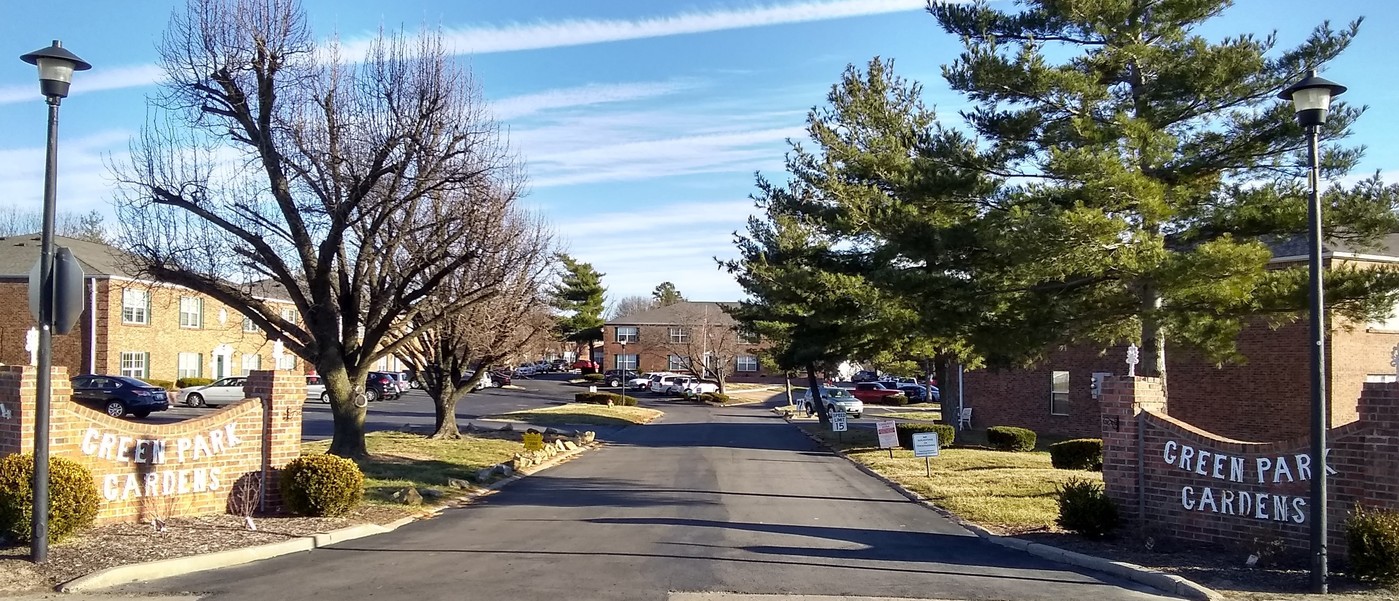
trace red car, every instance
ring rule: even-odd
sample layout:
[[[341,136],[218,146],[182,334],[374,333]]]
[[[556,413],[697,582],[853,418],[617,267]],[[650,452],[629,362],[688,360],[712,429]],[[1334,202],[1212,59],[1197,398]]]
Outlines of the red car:
[[[898,388],[890,388],[878,382],[861,382],[856,384],[855,389],[850,393],[854,396],[864,402],[871,403],[878,403],[885,397],[903,393]]]
[[[587,370],[591,370],[595,371],[598,369],[598,365],[593,361],[585,359],[579,359],[572,364],[572,369]]]

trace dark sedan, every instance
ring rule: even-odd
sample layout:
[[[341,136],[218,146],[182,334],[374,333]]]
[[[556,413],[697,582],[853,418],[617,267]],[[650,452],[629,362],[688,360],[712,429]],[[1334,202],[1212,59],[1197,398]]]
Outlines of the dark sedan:
[[[165,389],[131,377],[84,374],[71,378],[73,401],[94,407],[113,417],[120,417],[130,414],[138,418],[144,418],[157,411],[166,411],[169,407],[169,395]]]
[[[926,392],[924,387],[916,384],[903,384],[898,386],[898,389],[906,395],[911,403],[920,403],[928,401],[925,396]],[[940,391],[936,386],[931,387],[932,401],[936,402],[940,402]]]

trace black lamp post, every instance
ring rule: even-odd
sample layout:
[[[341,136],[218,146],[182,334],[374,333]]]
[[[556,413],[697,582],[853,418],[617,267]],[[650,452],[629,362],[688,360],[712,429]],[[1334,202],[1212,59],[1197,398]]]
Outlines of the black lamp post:
[[[40,300],[36,395],[32,535],[31,549],[33,562],[40,563],[47,560],[49,496],[49,432],[52,354],[52,336],[54,325],[54,290],[53,286],[57,156],[57,125],[58,109],[62,99],[68,95],[73,72],[90,69],[91,65],[63,48],[60,41],[54,40],[51,46],[21,56],[21,61],[38,66],[41,93],[48,99],[48,119],[46,161],[42,220],[41,249],[39,265]]]
[[[1312,563],[1311,582],[1314,593],[1327,593],[1328,559],[1327,473],[1325,461],[1326,437],[1328,424],[1324,358],[1325,324],[1323,293],[1321,204],[1319,194],[1318,140],[1320,127],[1326,122],[1331,99],[1346,91],[1345,87],[1317,76],[1313,68],[1306,78],[1283,90],[1278,97],[1293,102],[1299,124],[1306,128],[1308,141],[1309,197],[1308,209],[1309,227],[1309,262],[1311,361],[1310,369],[1311,399],[1311,463],[1312,467],[1310,525]]]

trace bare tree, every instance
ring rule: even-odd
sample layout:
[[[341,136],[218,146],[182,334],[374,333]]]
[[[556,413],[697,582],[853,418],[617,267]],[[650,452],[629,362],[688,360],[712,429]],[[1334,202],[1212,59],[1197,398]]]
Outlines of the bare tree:
[[[661,338],[654,344],[674,356],[678,356],[684,368],[703,378],[716,380],[720,392],[726,391],[726,379],[736,370],[736,360],[740,355],[749,354],[751,345],[744,341],[733,318],[718,303],[706,302],[682,302],[676,308],[676,316],[669,328],[656,328],[656,335]]]
[[[451,244],[479,216],[478,209],[518,190],[515,164],[470,74],[448,59],[440,32],[379,34],[362,56],[343,57],[337,44],[316,44],[297,0],[192,0],[174,12],[159,50],[166,79],[152,105],[152,119],[132,145],[129,163],[113,166],[121,190],[117,203],[121,243],[142,276],[199,290],[240,311],[269,335],[315,366],[330,392],[335,429],[329,452],[346,457],[364,457],[364,381],[375,360],[398,351],[411,339],[404,322],[426,329],[444,322],[490,291],[483,289],[448,303],[423,303],[438,286],[478,257],[469,245]],[[295,304],[300,317],[285,318],[255,281],[280,283],[279,293]]]
[[[466,236],[461,243],[475,245],[480,258],[446,280],[424,303],[455,304],[462,295],[477,298],[461,312],[431,327],[413,327],[413,335],[399,355],[417,371],[427,393],[433,398],[436,418],[433,438],[460,439],[455,406],[487,376],[489,369],[534,340],[550,333],[555,325],[543,289],[553,273],[551,237],[541,222],[507,206],[480,222],[482,231],[473,236]],[[475,296],[483,286],[489,286],[495,292],[488,296]]]
[[[616,320],[647,311],[656,308],[660,306],[656,299],[647,296],[637,295],[630,295],[622,298],[615,302],[609,312],[609,320]]]
[[[55,233],[61,236],[106,244],[107,238],[103,215],[95,209],[86,213],[58,212],[55,217]],[[42,212],[35,210],[26,210],[14,205],[0,207],[0,237],[5,237],[39,233],[42,228]]]

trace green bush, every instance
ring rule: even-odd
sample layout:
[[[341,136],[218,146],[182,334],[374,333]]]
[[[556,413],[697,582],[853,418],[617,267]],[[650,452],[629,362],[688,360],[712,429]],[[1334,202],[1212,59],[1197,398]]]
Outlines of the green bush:
[[[214,381],[210,378],[192,377],[187,377],[185,378],[179,378],[175,383],[176,388],[181,389],[191,387],[204,386],[212,383]]]
[[[167,390],[173,390],[175,385],[174,381],[145,378],[140,378],[140,380],[148,384],[166,389]]]
[[[1057,522],[1063,528],[1091,538],[1099,538],[1111,532],[1120,524],[1119,514],[1113,501],[1106,495],[1102,485],[1092,481],[1075,478],[1061,486],[1058,493],[1059,516]]]
[[[364,476],[358,466],[351,460],[328,454],[303,456],[294,460],[281,470],[280,490],[289,510],[300,515],[333,517],[345,514],[360,504],[364,493]]]
[[[700,394],[698,398],[701,402],[725,404],[730,402],[731,398],[729,395],[717,392],[708,392]]]
[[[101,500],[94,478],[89,470],[76,462],[60,457],[51,457],[49,482],[50,510],[48,538],[50,542],[55,542],[91,525],[96,518]],[[33,507],[32,487],[34,462],[32,455],[13,454],[0,458],[0,535],[13,542],[24,543],[31,541]]]
[[[913,433],[932,432],[937,432],[939,447],[945,447],[951,445],[955,438],[955,429],[949,424],[915,423],[900,422],[896,424],[896,432],[900,446],[907,449],[913,449],[912,438]]]
[[[595,382],[600,382],[605,378],[604,374],[598,373],[586,373],[582,375],[582,378],[588,382],[597,383]]]
[[[993,448],[1004,451],[1023,452],[1034,450],[1037,440],[1036,433],[1028,429],[1010,426],[994,426],[987,429],[987,441]]]
[[[1359,579],[1386,585],[1399,584],[1399,511],[1357,506],[1346,523],[1346,533],[1348,545],[1348,561],[1351,573]]]
[[[575,402],[592,404],[607,405],[609,400],[615,405],[630,406],[637,406],[637,400],[635,397],[625,396],[610,392],[598,391],[600,392],[581,392],[575,394]]]
[[[899,394],[889,395],[868,402],[871,404],[883,405],[890,406],[904,406],[909,404],[909,399],[904,393],[897,393]]]
[[[1102,471],[1103,459],[1103,443],[1102,439],[1085,438],[1062,441],[1049,446],[1049,451],[1053,467],[1058,469]]]

